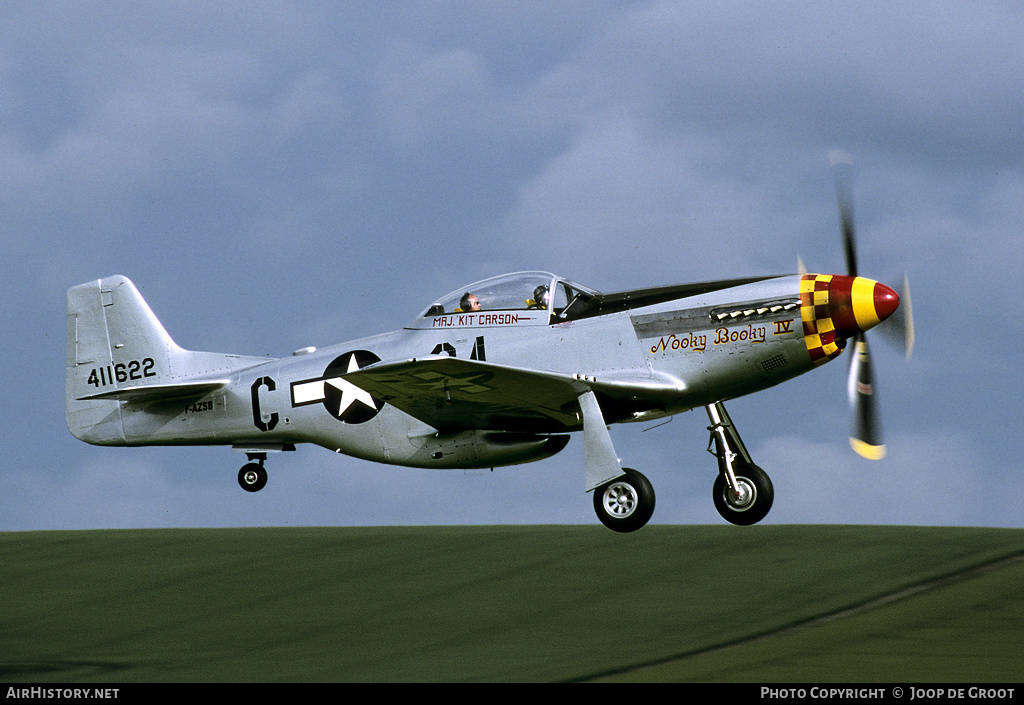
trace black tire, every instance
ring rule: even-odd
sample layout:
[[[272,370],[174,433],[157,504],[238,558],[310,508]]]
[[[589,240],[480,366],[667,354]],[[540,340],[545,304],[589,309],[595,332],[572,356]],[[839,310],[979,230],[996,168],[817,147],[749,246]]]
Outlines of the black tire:
[[[771,509],[774,497],[774,491],[770,478],[762,469],[755,465],[738,466],[736,472],[738,482],[747,493],[739,499],[733,497],[722,474],[717,475],[713,488],[713,498],[716,509],[722,517],[731,523],[744,526],[755,524],[763,519]]]
[[[256,492],[260,490],[267,484],[268,476],[267,470],[261,465],[256,463],[249,463],[241,468],[238,475],[238,481],[240,486],[247,491],[252,492]]]
[[[615,531],[623,533],[635,531],[643,527],[653,515],[655,504],[655,495],[653,487],[644,475],[632,469],[624,468],[625,474],[597,488],[594,493],[594,507],[599,520],[607,527]]]

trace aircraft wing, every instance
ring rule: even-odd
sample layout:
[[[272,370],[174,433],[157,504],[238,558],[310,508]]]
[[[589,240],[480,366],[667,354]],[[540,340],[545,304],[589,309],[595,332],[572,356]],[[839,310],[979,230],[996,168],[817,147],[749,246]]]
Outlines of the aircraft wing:
[[[456,429],[497,429],[523,431],[554,432],[580,427],[582,423],[578,399],[591,386],[572,376],[444,356],[431,356],[422,358],[375,364],[344,375],[345,379],[365,390],[375,397],[441,430]]]

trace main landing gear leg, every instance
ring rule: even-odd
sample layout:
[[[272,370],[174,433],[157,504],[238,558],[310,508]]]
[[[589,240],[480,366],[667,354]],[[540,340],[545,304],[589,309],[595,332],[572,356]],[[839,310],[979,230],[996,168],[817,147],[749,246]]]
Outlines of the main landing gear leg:
[[[262,489],[266,485],[268,478],[268,473],[264,466],[267,457],[267,453],[246,453],[250,462],[241,468],[238,475],[238,482],[243,489],[250,492],[256,492]]]
[[[593,391],[587,390],[580,395],[579,399],[584,425],[584,441],[587,491],[595,491],[593,500],[596,515],[603,524],[614,531],[623,533],[635,531],[643,527],[652,516],[655,506],[655,496],[653,487],[644,475],[630,468],[622,468],[616,454],[598,402]]]
[[[763,470],[754,464],[722,402],[717,402],[706,407],[712,425],[707,428],[711,433],[707,450],[718,457],[719,473],[713,487],[713,498],[716,509],[725,520],[738,525],[752,525],[765,517],[771,508],[774,496],[773,487],[769,477]],[[710,450],[713,443],[716,450]]]

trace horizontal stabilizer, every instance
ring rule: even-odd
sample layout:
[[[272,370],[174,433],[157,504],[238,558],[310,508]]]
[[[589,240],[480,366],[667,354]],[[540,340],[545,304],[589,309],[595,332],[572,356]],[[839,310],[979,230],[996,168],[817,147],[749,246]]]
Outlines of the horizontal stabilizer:
[[[181,400],[202,397],[227,385],[231,381],[226,379],[221,380],[197,381],[167,384],[140,385],[112,390],[78,397],[77,401],[106,400],[116,400],[140,403],[149,403],[167,400]]]

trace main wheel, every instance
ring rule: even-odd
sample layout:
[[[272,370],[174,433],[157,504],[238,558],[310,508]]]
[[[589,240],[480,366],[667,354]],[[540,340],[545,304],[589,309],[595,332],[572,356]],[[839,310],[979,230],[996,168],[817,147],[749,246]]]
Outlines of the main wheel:
[[[774,495],[773,487],[769,477],[763,470],[755,465],[737,467],[736,476],[739,487],[739,493],[733,493],[727,485],[724,475],[720,473],[716,479],[713,488],[713,498],[716,509],[725,520],[737,525],[752,525],[763,519],[768,513],[773,503]]]
[[[655,495],[653,487],[644,475],[632,469],[624,468],[625,474],[597,488],[594,493],[594,507],[599,520],[607,527],[618,532],[630,532],[638,530],[646,524],[653,514],[655,506]]]
[[[266,485],[268,478],[267,470],[261,465],[256,463],[249,463],[241,468],[238,475],[238,481],[241,487],[247,491],[252,492],[256,492],[262,489]]]

